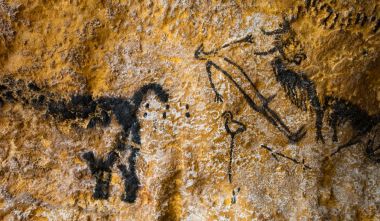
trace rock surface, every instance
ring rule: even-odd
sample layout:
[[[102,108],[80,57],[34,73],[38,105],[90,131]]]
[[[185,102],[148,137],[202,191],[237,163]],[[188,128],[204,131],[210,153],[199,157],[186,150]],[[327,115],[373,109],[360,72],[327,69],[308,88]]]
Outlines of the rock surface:
[[[2,220],[380,220],[380,149],[380,81],[380,3],[375,0],[360,1],[356,0],[334,1],[327,0],[196,1],[164,0],[160,1],[92,0],[47,1],[43,0],[0,0],[0,216]],[[95,192],[105,194],[101,200]],[[91,161],[91,152],[97,160]]]

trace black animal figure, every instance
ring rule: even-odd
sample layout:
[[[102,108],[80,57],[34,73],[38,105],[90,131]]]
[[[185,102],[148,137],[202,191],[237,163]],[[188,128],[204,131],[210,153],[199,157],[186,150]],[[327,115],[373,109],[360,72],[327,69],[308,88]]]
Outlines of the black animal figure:
[[[139,149],[137,148],[132,148],[132,150],[128,160],[129,162],[129,170],[127,170],[126,166],[121,164],[122,165],[118,165],[119,170],[121,171],[122,175],[124,181],[125,191],[124,195],[122,196],[122,200],[126,202],[131,203],[135,202],[136,198],[137,198],[137,194],[140,184],[139,180],[136,174],[136,158],[139,151]]]
[[[228,169],[228,178],[230,183],[232,183],[232,168],[233,158],[234,144],[235,146],[234,140],[236,135],[241,133],[245,131],[246,130],[246,126],[242,123],[233,119],[233,115],[232,112],[228,111],[225,111],[222,115],[225,120],[225,128],[226,132],[230,135],[231,139],[230,148],[230,155]]]
[[[289,127],[285,124],[275,111],[272,110],[269,106],[269,104],[275,96],[266,97],[260,93],[260,92],[252,81],[242,67],[237,64],[237,63],[226,57],[225,56],[223,60],[229,65],[238,71],[244,78],[249,84],[255,95],[260,103],[256,103],[254,99],[250,97],[246,91],[242,87],[228,72],[212,61],[204,57],[210,54],[216,54],[220,50],[234,44],[241,43],[252,43],[252,36],[248,35],[242,39],[226,44],[219,48],[205,53],[203,45],[200,45],[195,52],[194,57],[199,60],[206,60],[206,69],[211,87],[215,94],[215,102],[223,102],[223,96],[218,92],[212,79],[212,68],[213,68],[220,72],[230,80],[243,96],[246,101],[251,108],[255,111],[259,113],[270,123],[274,126],[286,136],[290,142],[297,142],[303,138],[306,133],[303,126],[298,129],[295,133],[290,131]]]
[[[379,114],[374,116],[370,116],[358,106],[351,103],[343,99],[337,98],[330,96],[325,96],[325,102],[323,107],[318,97],[314,83],[303,73],[297,73],[286,66],[290,63],[298,65],[307,57],[302,51],[302,47],[291,56],[285,50],[288,45],[300,47],[300,43],[295,38],[295,34],[291,27],[291,21],[284,19],[284,22],[279,29],[272,31],[268,31],[262,30],[263,34],[268,36],[275,35],[274,47],[267,51],[254,53],[261,56],[273,54],[278,51],[280,55],[275,57],[271,63],[277,81],[281,84],[292,103],[302,110],[307,112],[309,105],[316,115],[316,120],[315,124],[316,130],[316,141],[321,140],[324,144],[324,139],[322,134],[323,120],[326,111],[329,111],[328,120],[329,125],[334,131],[332,139],[334,142],[338,141],[337,134],[337,127],[347,122],[351,124],[354,134],[349,141],[339,146],[332,154],[333,155],[348,147],[361,142],[363,137],[374,127],[379,123]],[[377,148],[373,148],[370,141],[367,146],[366,151],[368,157],[377,159]]]
[[[312,109],[316,114],[316,119],[315,123],[316,131],[316,140],[324,142],[324,139],[322,134],[323,120],[324,112],[319,100],[314,83],[303,73],[297,73],[287,68],[279,57],[276,57],[271,63],[276,79],[282,86],[291,102],[303,111],[307,111],[307,103],[308,101]]]
[[[302,46],[299,41],[295,39],[295,34],[291,27],[291,22],[294,20],[289,20],[284,18],[282,23],[280,24],[280,28],[272,31],[266,31],[262,28],[261,30],[264,35],[270,36],[274,36],[274,47],[266,51],[260,52],[255,52],[256,55],[260,55],[263,56],[273,54],[278,51],[282,59],[290,63],[294,63],[298,65],[305,59],[306,59],[306,55],[299,51],[302,51]],[[286,48],[290,45],[298,49],[295,53],[290,53]]]
[[[74,95],[67,99],[62,98],[38,87],[34,82],[28,83],[21,80],[16,80],[11,77],[5,77],[0,85],[0,108],[6,102],[14,103],[19,102],[24,105],[29,105],[40,110],[45,111],[47,115],[63,121],[79,121],[88,120],[87,128],[92,128],[98,125],[104,127],[108,126],[111,122],[111,116],[114,116],[123,129],[116,139],[115,148],[108,153],[106,160],[96,159],[92,151],[84,153],[82,157],[87,163],[92,175],[95,177],[96,185],[93,195],[94,199],[106,199],[109,195],[109,185],[111,177],[111,167],[120,159],[120,155],[124,153],[128,148],[132,150],[129,162],[134,164],[129,166],[129,171],[124,165],[119,165],[125,183],[126,191],[123,200],[130,203],[134,202],[136,198],[139,185],[139,181],[135,172],[135,162],[138,151],[131,146],[127,146],[126,143],[129,139],[137,145],[141,145],[140,134],[140,124],[137,115],[140,106],[145,95],[153,91],[161,102],[167,102],[169,97],[168,93],[163,89],[161,85],[154,83],[147,84],[138,89],[130,99],[119,97],[101,97],[96,99],[89,95]],[[134,182],[129,184],[126,182]]]
[[[288,68],[283,61],[285,60],[290,63],[300,64],[302,60],[306,59],[306,55],[302,53],[296,53],[292,59],[285,52],[284,48],[288,43],[285,42],[287,41],[295,42],[295,40],[283,40],[280,35],[291,32],[289,21],[285,20],[280,29],[272,31],[262,31],[264,35],[275,35],[275,46],[267,52],[255,52],[255,54],[260,56],[272,54],[278,51],[281,56],[279,57],[275,57],[271,63],[276,79],[284,89],[290,101],[300,109],[307,112],[308,102],[312,109],[316,114],[316,120],[315,124],[316,130],[316,140],[324,143],[324,139],[322,134],[323,120],[323,109],[319,100],[314,83],[303,73],[296,73]],[[288,35],[293,36],[295,35],[291,33]]]
[[[336,151],[331,154],[335,155],[343,149],[349,147],[362,141],[362,138],[373,128],[380,122],[380,114],[372,116],[368,115],[368,113],[360,108],[358,105],[353,104],[346,100],[329,96],[325,96],[325,102],[324,107],[325,111],[329,112],[328,116],[328,121],[329,125],[333,130],[333,135],[332,140],[337,143],[338,139],[337,132],[337,127],[344,124],[344,123],[349,122],[351,126],[354,133],[350,139],[345,143],[339,146]],[[374,153],[378,150],[368,146],[367,153]]]
[[[97,159],[96,159],[93,153],[94,152],[88,152],[82,155],[82,158],[86,160],[89,168],[91,172],[92,176],[94,176],[96,180],[96,184],[93,195],[94,199],[108,199],[109,195],[109,187],[111,179],[112,169],[112,168],[118,157],[117,153],[113,151],[111,151],[108,155],[106,159],[107,160]]]

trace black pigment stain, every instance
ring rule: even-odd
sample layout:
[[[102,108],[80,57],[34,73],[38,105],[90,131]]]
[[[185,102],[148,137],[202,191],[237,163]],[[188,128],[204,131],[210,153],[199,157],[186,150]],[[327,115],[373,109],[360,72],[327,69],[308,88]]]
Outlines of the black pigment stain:
[[[285,91],[286,95],[295,106],[303,111],[307,111],[307,103],[309,103],[313,110],[316,114],[316,120],[315,124],[316,132],[316,140],[324,142],[324,139],[322,135],[323,119],[323,109],[319,100],[317,93],[316,88],[313,82],[305,75],[301,73],[297,73],[287,68],[283,62],[278,56],[272,62],[273,69],[276,79],[281,85]]]
[[[131,154],[130,155],[128,159],[129,166],[128,170],[126,166],[122,164],[118,165],[118,167],[122,175],[122,176],[124,183],[124,193],[122,196],[122,201],[129,203],[133,203],[135,202],[137,198],[137,194],[140,186],[140,183],[136,173],[136,159],[139,152],[139,148],[132,148]]]
[[[97,159],[92,151],[83,154],[82,157],[87,163],[88,166],[93,177],[95,177],[96,183],[95,188],[93,194],[93,198],[96,199],[108,199],[109,195],[109,189],[112,173],[111,169],[116,161],[118,157],[117,153],[113,151],[112,151],[108,154],[106,159]]]
[[[86,162],[92,175],[96,179],[96,184],[93,195],[94,199],[108,199],[109,195],[109,189],[113,165],[120,157],[119,155],[128,149],[133,150],[129,159],[129,166],[119,166],[125,185],[125,192],[122,200],[129,203],[135,202],[140,184],[136,173],[135,166],[137,154],[139,150],[128,145],[127,142],[130,136],[132,142],[139,145],[141,144],[140,131],[140,123],[138,117],[138,111],[142,103],[143,99],[148,93],[153,92],[160,102],[167,103],[170,95],[164,90],[162,86],[156,83],[152,83],[144,85],[134,92],[132,97],[128,98],[116,97],[103,97],[95,98],[89,94],[79,94],[66,98],[55,95],[41,88],[35,83],[27,83],[23,81],[17,81],[10,77],[6,77],[0,85],[0,108],[7,101],[11,102],[18,101],[25,105],[29,104],[33,107],[39,110],[45,110],[47,115],[61,121],[76,121],[88,120],[87,128],[93,128],[98,125],[104,127],[109,126],[111,122],[111,117],[113,115],[122,128],[116,138],[116,143],[114,148],[107,155],[105,159],[99,157],[97,159],[92,151],[87,152],[81,156]],[[149,109],[149,102],[145,106]],[[148,115],[145,112],[144,116]]]
[[[32,82],[28,84],[28,88],[33,91],[40,91],[41,89],[34,83]]]
[[[246,126],[242,123],[234,119],[233,120],[233,116],[232,112],[228,111],[227,111],[223,113],[222,116],[225,120],[225,122],[224,124],[226,132],[230,135],[231,140],[230,147],[230,152],[229,150],[230,156],[228,168],[228,179],[231,184],[232,182],[232,171],[233,155],[235,143],[234,138],[235,140],[235,136],[245,131],[246,131]]]
[[[349,121],[355,133],[347,142],[340,146],[332,155],[345,148],[360,142],[364,136],[372,130],[380,121],[380,114],[376,114],[371,116],[365,111],[356,105],[338,98],[325,96],[325,101],[330,101],[323,105],[319,99],[314,82],[308,78],[305,74],[291,70],[288,66],[288,64],[298,65],[308,57],[304,52],[302,44],[297,40],[295,31],[291,29],[291,24],[293,20],[288,21],[284,18],[284,23],[280,24],[280,28],[272,31],[261,30],[264,35],[274,35],[274,45],[270,50],[253,53],[260,56],[271,55],[278,52],[280,56],[276,56],[271,63],[277,81],[282,86],[286,93],[287,98],[300,109],[307,112],[309,108],[315,113],[316,140],[324,142],[322,131],[324,114],[328,110],[329,125],[334,131],[333,140],[338,141],[336,133],[337,126]],[[256,99],[252,98],[231,75],[230,73],[212,60],[209,55],[217,55],[221,49],[225,49],[232,45],[246,44],[253,43],[252,36],[249,35],[239,40],[223,44],[222,46],[205,52],[203,44],[198,47],[194,54],[194,58],[198,60],[204,60],[206,63],[206,70],[210,85],[215,95],[215,102],[223,102],[223,96],[218,92],[212,79],[213,74],[218,72],[224,75],[238,90],[241,93],[251,109],[259,113],[271,124],[284,134],[290,142],[299,142],[306,134],[305,125],[301,125],[297,131],[293,132],[289,128],[275,111],[270,108],[269,104],[276,95],[265,97],[258,89],[241,66],[228,57],[224,57],[224,63],[237,71],[250,85]],[[379,20],[372,15],[371,20],[367,16],[359,13],[355,23],[363,25],[370,20],[377,23],[375,28],[375,32],[380,28]],[[327,20],[333,20],[330,29],[334,27],[340,17],[339,13],[334,14],[332,8],[327,5],[322,6],[329,12]],[[285,50],[288,45],[296,45],[301,47],[301,51],[293,55],[287,55]],[[317,6],[316,0],[308,1],[306,1],[306,10]],[[372,152],[374,148],[367,148],[368,152]],[[324,21],[326,24],[331,22]]]
[[[373,115],[369,115],[366,111],[362,110],[358,105],[352,103],[347,100],[341,98],[337,98],[330,96],[325,96],[325,111],[329,112],[328,119],[329,126],[333,129],[333,134],[332,141],[338,141],[337,130],[337,126],[343,126],[346,122],[350,123],[354,133],[349,140],[344,144],[340,145],[336,151],[331,155],[333,155],[339,152],[343,149],[351,146],[360,142],[362,138],[376,126],[380,121],[380,114]]]

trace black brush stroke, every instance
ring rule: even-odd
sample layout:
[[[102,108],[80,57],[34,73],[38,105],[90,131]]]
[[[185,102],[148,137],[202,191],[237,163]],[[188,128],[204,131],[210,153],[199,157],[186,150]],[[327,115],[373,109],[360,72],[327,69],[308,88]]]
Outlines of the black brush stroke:
[[[291,161],[296,164],[302,165],[304,168],[308,169],[312,169],[311,167],[304,163],[304,161],[300,161],[294,158],[292,158],[280,152],[276,151],[275,151],[271,148],[266,145],[262,145],[260,146],[270,152],[272,156],[277,160],[275,161],[279,161],[277,157],[278,156],[279,156],[286,159]]]
[[[10,76],[5,76],[0,85],[0,108],[6,103],[20,102],[25,105],[30,105],[35,108],[45,110],[47,115],[52,117],[61,121],[73,121],[88,120],[87,128],[93,128],[97,126],[106,127],[110,125],[111,121],[113,115],[123,130],[116,136],[116,143],[114,149],[109,152],[105,160],[101,158],[97,159],[92,151],[84,153],[82,157],[86,162],[96,183],[93,195],[94,199],[107,199],[109,196],[109,185],[111,178],[111,169],[113,165],[119,158],[120,153],[127,149],[126,143],[130,136],[132,142],[139,145],[141,144],[140,129],[140,124],[137,115],[139,109],[145,96],[151,91],[158,97],[159,101],[166,103],[169,97],[168,93],[158,83],[151,83],[144,85],[137,90],[131,98],[113,97],[103,97],[95,98],[89,94],[80,94],[72,95],[69,99],[65,99],[50,93],[33,82],[28,83],[22,80],[17,80]],[[135,172],[134,166],[137,154],[136,148],[132,148],[132,151],[129,162],[134,164],[129,166],[130,169],[128,173],[122,173],[124,180],[133,180],[135,184],[140,182]],[[131,203],[135,201],[139,185],[135,185],[132,189],[126,186],[125,201]]]

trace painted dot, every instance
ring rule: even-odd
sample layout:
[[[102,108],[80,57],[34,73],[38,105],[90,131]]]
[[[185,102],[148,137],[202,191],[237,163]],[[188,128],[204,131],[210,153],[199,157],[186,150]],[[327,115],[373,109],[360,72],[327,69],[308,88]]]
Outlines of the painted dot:
[[[166,106],[167,111],[170,107],[170,105],[166,105]]]
[[[186,105],[186,109],[188,110],[189,109],[189,105],[187,103]]]
[[[149,106],[149,103],[146,103],[145,107],[148,108],[149,108],[150,104]]]
[[[144,113],[143,116],[146,117],[147,117],[147,113]]]
[[[166,112],[163,113],[163,118],[166,119],[167,115],[166,116]]]
[[[190,113],[188,112],[187,111],[185,115],[188,119],[190,117]]]

